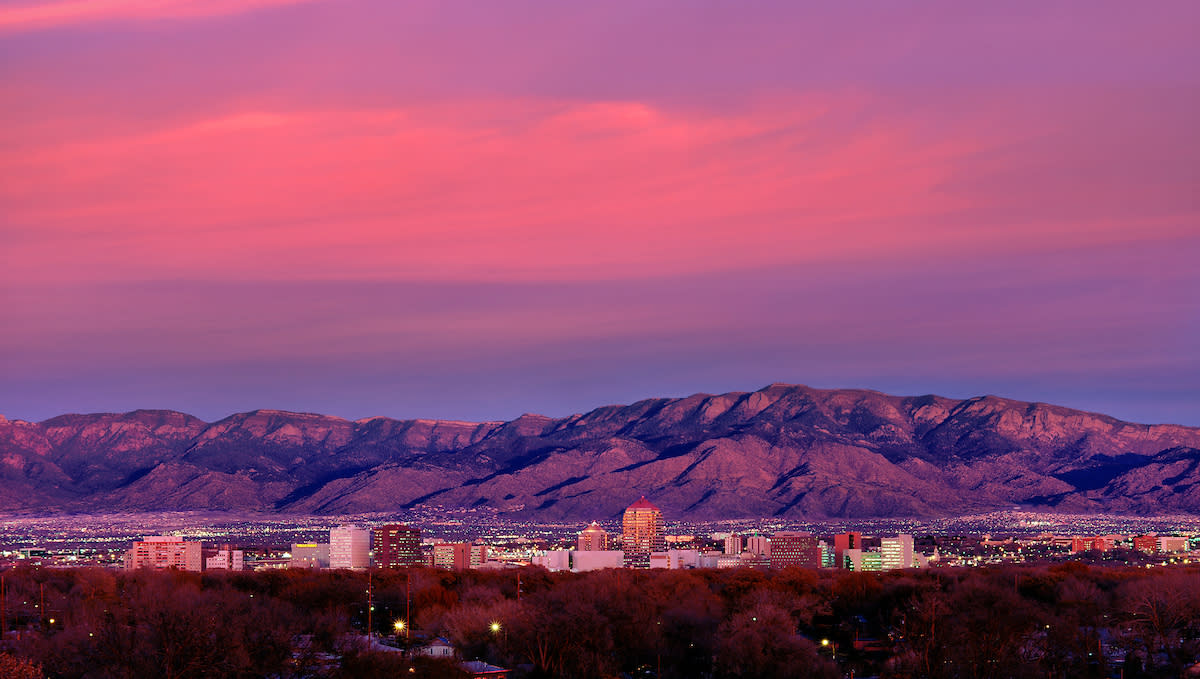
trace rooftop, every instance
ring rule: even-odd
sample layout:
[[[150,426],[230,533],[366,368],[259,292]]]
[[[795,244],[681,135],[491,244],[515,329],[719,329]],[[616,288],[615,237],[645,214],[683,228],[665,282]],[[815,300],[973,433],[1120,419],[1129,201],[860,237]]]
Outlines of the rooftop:
[[[646,499],[644,495],[627,508],[626,511],[637,510],[652,510],[662,512],[659,508]]]

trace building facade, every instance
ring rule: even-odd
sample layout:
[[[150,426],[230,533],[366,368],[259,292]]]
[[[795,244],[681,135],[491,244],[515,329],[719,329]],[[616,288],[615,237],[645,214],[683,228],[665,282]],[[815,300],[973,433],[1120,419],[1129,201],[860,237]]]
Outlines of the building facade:
[[[1159,541],[1157,536],[1151,535],[1133,537],[1132,544],[1134,549],[1149,553],[1154,553],[1158,551]]]
[[[769,557],[771,553],[771,547],[770,538],[757,533],[746,536],[745,551],[760,557]]]
[[[470,565],[470,545],[466,542],[438,542],[433,548],[433,566],[452,571],[460,571],[468,569]]]
[[[772,568],[799,567],[816,569],[821,567],[821,553],[817,538],[809,533],[782,531],[774,534],[771,539],[770,563]]]
[[[634,554],[646,554],[665,551],[665,541],[663,529],[663,516],[661,510],[650,502],[643,496],[624,511],[622,523],[622,547],[627,556]]]
[[[591,522],[584,530],[579,533],[577,541],[577,551],[607,551],[609,548],[609,534],[596,522]]]
[[[124,566],[126,570],[145,568],[165,570],[170,569],[198,572],[203,571],[203,552],[201,543],[185,541],[183,537],[171,536],[151,536],[139,541],[135,541],[124,557]]]
[[[386,569],[395,569],[424,564],[424,560],[421,550],[420,530],[409,526],[400,524],[389,524],[373,529],[373,554],[376,567]]]
[[[328,568],[330,564],[328,543],[292,543],[290,552],[291,556],[288,568],[310,568],[317,569]]]
[[[909,534],[899,534],[895,537],[886,537],[881,539],[880,551],[882,570],[888,570],[912,568],[914,564],[914,543],[913,536]]]
[[[834,536],[834,560],[837,568],[846,568],[844,557],[846,550],[853,549],[863,549],[861,532],[848,532]]]
[[[739,555],[743,550],[744,544],[742,536],[737,534],[731,534],[724,539],[724,554],[731,555]]]
[[[330,568],[337,569],[341,568],[348,569],[361,570],[369,568],[371,564],[371,530],[350,526],[343,526],[330,530],[329,557]]]
[[[244,554],[242,550],[233,549],[232,545],[226,544],[215,550],[215,552],[205,558],[205,570],[224,570],[239,571],[244,570]]]

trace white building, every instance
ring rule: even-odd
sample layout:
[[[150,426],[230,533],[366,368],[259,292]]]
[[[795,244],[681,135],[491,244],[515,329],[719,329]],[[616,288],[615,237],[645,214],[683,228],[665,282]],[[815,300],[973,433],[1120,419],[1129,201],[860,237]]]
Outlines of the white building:
[[[608,568],[622,568],[624,564],[624,552],[619,550],[589,550],[587,551],[575,551],[571,553],[571,570],[575,572],[583,572]]]
[[[371,542],[371,530],[350,526],[342,526],[330,530],[329,557],[329,566],[334,569],[342,568],[360,570],[369,568],[371,556],[370,550]]]
[[[531,563],[536,566],[541,566],[552,572],[562,571],[570,569],[571,559],[571,550],[552,550],[540,555],[536,555],[531,559]]]
[[[205,559],[205,570],[225,570],[240,571],[244,570],[244,558],[243,551],[234,549],[229,545],[224,545],[217,550],[216,554]]]
[[[914,545],[913,536],[909,534],[901,534],[891,538],[886,537],[881,539],[881,561],[883,570],[913,568],[913,559]]]

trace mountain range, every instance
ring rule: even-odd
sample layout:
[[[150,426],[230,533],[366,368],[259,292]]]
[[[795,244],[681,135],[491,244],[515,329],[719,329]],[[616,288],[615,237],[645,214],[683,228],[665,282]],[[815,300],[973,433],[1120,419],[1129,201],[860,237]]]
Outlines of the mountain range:
[[[903,398],[867,390],[827,390],[775,383],[757,391],[642,400],[558,419],[528,414],[504,423],[369,418],[353,421],[326,415],[265,410],[241,413],[210,423],[176,411],[142,410],[119,414],[64,415],[35,423],[0,418],[0,511],[49,513],[160,510],[239,510],[307,514],[399,511],[419,505],[484,506],[542,520],[610,518],[643,494],[673,517],[703,519],[775,516],[795,518],[936,517],[1015,507],[1076,513],[1106,512],[1153,515],[1200,512],[1200,428],[1137,424],[1058,406],[986,396],[959,400],[930,395]]]

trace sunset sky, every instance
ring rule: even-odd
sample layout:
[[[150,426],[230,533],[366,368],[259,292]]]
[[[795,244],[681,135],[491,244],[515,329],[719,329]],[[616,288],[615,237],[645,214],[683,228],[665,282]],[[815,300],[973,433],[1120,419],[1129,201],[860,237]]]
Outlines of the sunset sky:
[[[557,416],[648,397],[757,389],[773,381],[959,397],[987,394],[1058,403],[1138,421],[1200,423],[1200,2],[637,2],[445,2],[253,0],[0,0],[0,414],[35,421],[61,413],[173,408],[210,420],[261,407],[350,416],[508,419],[528,411]]]

